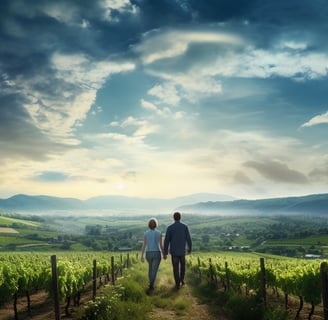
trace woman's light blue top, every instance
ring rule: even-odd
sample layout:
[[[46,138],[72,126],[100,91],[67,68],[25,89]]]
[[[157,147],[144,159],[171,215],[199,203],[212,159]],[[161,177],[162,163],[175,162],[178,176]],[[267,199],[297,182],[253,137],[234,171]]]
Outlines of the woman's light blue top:
[[[146,239],[147,244],[146,247],[146,251],[160,251],[159,243],[161,234],[161,232],[157,230],[152,230],[150,229],[146,231],[144,235]]]

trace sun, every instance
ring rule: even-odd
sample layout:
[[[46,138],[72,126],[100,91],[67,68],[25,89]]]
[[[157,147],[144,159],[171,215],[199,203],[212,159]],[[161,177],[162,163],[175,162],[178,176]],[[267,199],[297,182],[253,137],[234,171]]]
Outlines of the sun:
[[[121,191],[125,189],[125,184],[123,183],[117,183],[115,187],[117,191],[118,190]]]

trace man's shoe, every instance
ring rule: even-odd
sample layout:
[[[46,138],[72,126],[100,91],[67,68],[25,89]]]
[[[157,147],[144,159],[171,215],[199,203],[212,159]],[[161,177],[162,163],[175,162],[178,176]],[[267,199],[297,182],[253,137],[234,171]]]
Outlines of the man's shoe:
[[[153,293],[154,289],[154,287],[153,286],[149,286],[149,287],[146,292],[147,295],[151,295]]]
[[[185,283],[182,279],[181,281],[181,286],[184,286],[185,284]]]

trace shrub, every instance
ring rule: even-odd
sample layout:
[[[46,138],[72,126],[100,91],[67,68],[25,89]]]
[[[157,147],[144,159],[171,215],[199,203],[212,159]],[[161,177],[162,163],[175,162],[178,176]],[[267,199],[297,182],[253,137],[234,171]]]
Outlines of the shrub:
[[[265,310],[263,304],[257,296],[243,296],[236,294],[231,295],[224,309],[229,318],[233,320],[250,320],[248,319],[257,320],[264,320],[264,312]]]
[[[124,320],[128,319],[143,320],[147,312],[151,310],[150,304],[144,291],[134,279],[129,277],[127,278],[123,278],[118,285],[107,287],[104,295],[98,298],[94,301],[89,302],[86,306],[83,318],[81,319],[88,320],[106,320],[110,319],[115,320]]]
[[[291,319],[290,316],[287,311],[280,308],[268,308],[267,310],[266,308],[265,314],[263,320],[286,320]]]

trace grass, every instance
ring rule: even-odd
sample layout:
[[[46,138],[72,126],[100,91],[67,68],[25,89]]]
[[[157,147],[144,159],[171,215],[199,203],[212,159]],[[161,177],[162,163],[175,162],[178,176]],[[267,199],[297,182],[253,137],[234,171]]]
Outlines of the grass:
[[[185,299],[187,298],[181,297],[177,297],[173,302],[172,308],[173,307],[177,315],[182,315],[186,314],[187,311],[190,307],[190,302]]]
[[[152,309],[156,314],[156,319],[170,319],[167,315],[184,316],[190,312],[192,304],[189,297],[184,295],[186,289],[182,289],[177,292],[172,290],[174,285],[171,262],[162,260],[157,280],[155,284],[155,290],[151,295],[147,295],[148,282],[147,273],[148,263],[138,263],[128,270],[126,275],[122,278],[118,280],[117,286],[109,286],[106,290],[103,297],[97,299],[96,302],[89,302],[85,312],[89,320],[98,319],[137,319],[153,319]]]
[[[300,246],[309,245],[318,245],[319,243],[322,245],[328,245],[328,236],[326,235],[318,235],[314,236],[309,236],[305,238],[288,239],[276,240],[267,240],[264,245],[277,245],[281,246],[286,245],[296,245]]]
[[[10,226],[14,223],[21,225],[23,225],[31,227],[39,227],[40,225],[40,223],[39,222],[26,220],[13,218],[8,217],[0,216],[0,224],[3,225]]]

